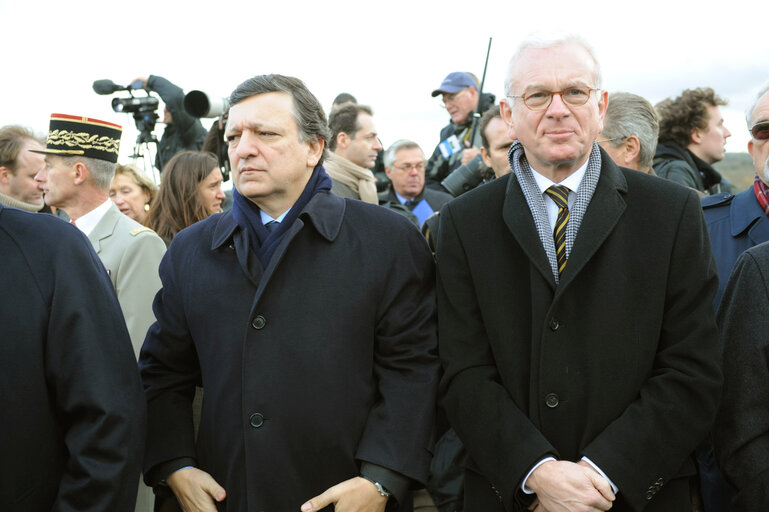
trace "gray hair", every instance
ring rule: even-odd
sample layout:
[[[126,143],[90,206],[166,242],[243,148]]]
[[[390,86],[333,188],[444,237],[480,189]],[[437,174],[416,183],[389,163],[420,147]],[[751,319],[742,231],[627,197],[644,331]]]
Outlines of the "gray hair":
[[[642,168],[652,167],[657,144],[659,129],[658,115],[653,106],[643,97],[625,92],[610,93],[608,106],[604,121],[604,127],[602,131],[602,137],[606,139],[614,146],[618,146],[631,135],[635,135],[640,141],[639,163]]]
[[[384,166],[391,169],[396,159],[396,153],[401,150],[406,149],[410,149],[417,148],[421,150],[421,147],[414,141],[405,139],[401,139],[393,143],[386,151],[383,157]]]
[[[755,109],[759,101],[763,95],[769,91],[769,80],[762,85],[757,94],[754,100],[750,106],[746,111],[746,119],[748,130],[752,129],[753,121],[753,117]]]
[[[600,89],[602,80],[600,66],[596,58],[592,48],[582,37],[571,34],[566,35],[559,35],[552,37],[543,36],[539,37],[536,36],[522,42],[510,60],[508,66],[504,84],[504,89],[506,96],[513,95],[513,82],[511,73],[525,51],[532,49],[548,49],[560,46],[569,45],[573,44],[582,48],[587,52],[594,64],[595,79],[595,83],[594,87]]]
[[[322,163],[325,157],[329,139],[326,117],[321,104],[300,79],[293,77],[274,74],[258,75],[243,82],[231,93],[229,100],[230,105],[234,105],[252,96],[272,92],[282,92],[292,96],[294,108],[293,115],[297,123],[300,140],[304,142],[315,142],[321,139],[324,143],[323,152],[319,160],[318,165]]]
[[[103,191],[108,191],[114,176],[115,170],[117,164],[104,160],[96,158],[81,156],[70,156],[54,155],[60,157],[67,166],[72,167],[78,162],[82,162],[87,168],[94,185],[99,189]]]

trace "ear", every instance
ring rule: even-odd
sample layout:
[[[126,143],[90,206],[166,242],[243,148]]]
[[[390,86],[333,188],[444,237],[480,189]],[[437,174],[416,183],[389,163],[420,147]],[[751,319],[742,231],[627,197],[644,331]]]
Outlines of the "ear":
[[[392,169],[389,167],[385,167],[385,173],[388,179],[392,179]]]
[[[13,175],[9,168],[5,166],[0,166],[0,183],[7,185],[10,183],[10,176]]]
[[[74,180],[74,184],[79,185],[85,183],[91,174],[83,162],[76,162],[72,169]]]
[[[502,120],[508,125],[508,134],[512,140],[517,140],[513,124],[512,117],[512,105],[509,105],[507,98],[500,99],[500,112]]]
[[[626,158],[625,156],[626,163],[630,163],[637,159],[641,149],[640,142],[637,136],[631,135],[624,141],[625,151]]]
[[[308,147],[307,160],[306,164],[308,168],[312,169],[316,166],[322,155],[325,144],[323,140],[317,137],[315,140],[307,143]]]
[[[350,138],[348,134],[344,132],[341,132],[337,134],[336,142],[336,146],[345,149],[349,146],[350,140]]]
[[[486,166],[490,168],[492,167],[488,152],[486,151],[485,147],[481,146],[480,150],[483,161]]]
[[[753,157],[754,147],[754,142],[752,138],[748,141],[747,148],[748,146],[748,151],[751,157]]]
[[[691,131],[690,136],[690,140],[692,144],[700,144],[702,141],[702,135],[701,131],[697,128],[696,128]]]
[[[599,134],[603,129],[603,123],[608,106],[609,102],[608,91],[597,91],[601,93],[598,97],[599,121]]]

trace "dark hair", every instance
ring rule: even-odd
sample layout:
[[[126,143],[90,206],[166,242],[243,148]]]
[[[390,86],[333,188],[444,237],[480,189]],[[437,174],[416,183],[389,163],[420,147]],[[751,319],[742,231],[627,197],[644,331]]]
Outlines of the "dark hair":
[[[351,138],[355,138],[355,135],[360,128],[357,120],[360,113],[373,115],[372,109],[366,105],[347,104],[332,112],[329,118],[329,127],[330,131],[329,150],[335,151],[337,143],[337,137],[339,133],[345,133]]]
[[[659,116],[659,142],[670,141],[684,148],[690,144],[692,131],[696,129],[705,130],[709,121],[707,107],[726,105],[726,101],[715,94],[712,88],[685,89],[680,96],[674,99],[668,98],[654,105]]]
[[[479,130],[481,134],[482,145],[488,153],[490,151],[490,147],[489,142],[486,135],[486,129],[491,120],[495,118],[501,118],[501,114],[499,105],[494,105],[485,112],[481,118],[479,126]]]
[[[318,140],[324,141],[324,147],[318,165],[322,163],[324,159],[329,140],[328,129],[325,114],[321,105],[316,98],[309,90],[303,82],[297,78],[275,74],[268,75],[258,75],[243,82],[231,93],[229,100],[231,106],[236,104],[252,96],[272,92],[283,92],[292,96],[294,108],[293,114],[297,123],[300,139],[305,142],[314,142]]]
[[[179,231],[195,223],[208,217],[209,213],[200,196],[198,189],[198,184],[208,177],[214,168],[218,168],[218,161],[212,153],[186,150],[176,153],[165,166],[161,175],[161,183],[156,197],[151,206],[146,223],[152,229],[168,244]]]
[[[348,93],[339,93],[333,101],[333,105],[339,105],[345,103],[350,103],[357,104],[357,99],[352,95]]]

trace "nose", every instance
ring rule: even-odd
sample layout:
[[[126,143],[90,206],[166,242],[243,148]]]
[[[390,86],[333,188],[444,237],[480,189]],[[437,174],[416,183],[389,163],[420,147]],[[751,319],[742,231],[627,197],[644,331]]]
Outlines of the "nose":
[[[377,137],[376,139],[373,148],[374,149],[377,151],[379,151],[383,149],[383,147],[380,140]]]
[[[255,156],[257,152],[256,144],[255,143],[256,137],[252,137],[252,136],[248,130],[244,130],[241,134],[237,145],[235,151],[236,156],[240,158],[247,158],[251,156]]]
[[[731,134],[729,130],[728,130],[725,125],[723,129],[724,133],[724,139],[725,139],[731,136]]]
[[[40,184],[46,183],[47,179],[47,170],[46,168],[39,170],[34,177],[34,180]]]
[[[569,115],[570,111],[564,102],[562,98],[561,93],[553,93],[550,104],[547,110],[547,115],[555,117],[561,117],[565,115]]]
[[[222,187],[217,187],[216,195],[215,196],[217,199],[224,200],[226,197],[221,188]]]

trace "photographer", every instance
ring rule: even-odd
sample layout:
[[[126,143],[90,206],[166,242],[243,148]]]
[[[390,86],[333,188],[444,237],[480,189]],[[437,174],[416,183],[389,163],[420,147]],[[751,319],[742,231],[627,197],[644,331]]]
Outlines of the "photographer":
[[[162,173],[163,166],[178,152],[182,150],[201,150],[207,133],[200,120],[186,113],[183,105],[184,99],[184,92],[181,88],[164,78],[156,75],[151,75],[147,77],[138,77],[128,83],[141,81],[143,88],[157,93],[163,101],[165,105],[163,123],[167,125],[159,142],[155,165]]]

